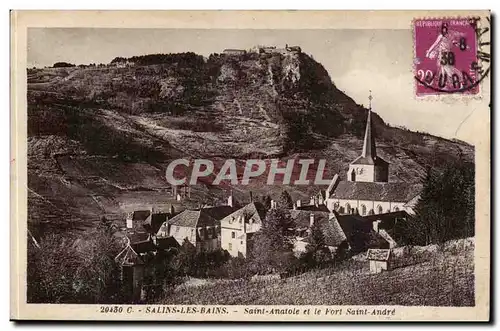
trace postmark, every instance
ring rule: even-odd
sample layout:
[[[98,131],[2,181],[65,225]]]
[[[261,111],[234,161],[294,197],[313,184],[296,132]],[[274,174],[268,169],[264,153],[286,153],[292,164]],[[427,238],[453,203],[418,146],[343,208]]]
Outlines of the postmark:
[[[415,90],[417,98],[432,95],[456,94],[468,96],[479,96],[481,81],[489,74],[491,61],[490,44],[490,17],[460,17],[458,18],[428,18],[414,20],[414,74],[416,86]]]

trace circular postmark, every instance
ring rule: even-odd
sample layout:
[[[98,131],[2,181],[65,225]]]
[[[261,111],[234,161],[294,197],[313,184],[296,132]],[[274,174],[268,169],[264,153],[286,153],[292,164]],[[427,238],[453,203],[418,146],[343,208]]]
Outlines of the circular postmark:
[[[491,50],[490,17],[474,17],[472,18],[460,18],[428,19],[416,20],[414,28],[415,32],[415,75],[417,96],[452,93],[471,94],[479,94],[479,84],[490,73]]]

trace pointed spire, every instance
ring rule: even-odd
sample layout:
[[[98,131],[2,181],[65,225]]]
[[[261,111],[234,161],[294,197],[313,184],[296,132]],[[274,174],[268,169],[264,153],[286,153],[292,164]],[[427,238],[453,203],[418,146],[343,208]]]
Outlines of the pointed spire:
[[[375,140],[372,133],[371,116],[371,112],[372,106],[371,102],[373,98],[370,89],[369,102],[369,108],[367,121],[365,134],[362,155],[362,157],[374,159],[376,159],[377,155],[376,156]]]

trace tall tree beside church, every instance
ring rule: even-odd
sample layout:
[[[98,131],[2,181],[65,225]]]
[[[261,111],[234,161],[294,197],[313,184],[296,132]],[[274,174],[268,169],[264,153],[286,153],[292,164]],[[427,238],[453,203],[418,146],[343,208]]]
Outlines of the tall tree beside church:
[[[475,197],[474,164],[464,162],[448,164],[443,172],[429,170],[426,176],[422,193],[415,209],[416,218],[397,224],[396,232],[406,244],[419,245],[438,244],[448,240],[468,237],[474,235],[475,213]]]
[[[254,235],[254,249],[251,255],[251,263],[254,270],[261,273],[272,272],[280,272],[284,271],[290,266],[294,259],[293,252],[293,245],[291,239],[292,234],[289,229],[293,227],[293,222],[289,210],[283,208],[278,205],[278,207],[270,210],[267,214],[261,230]]]

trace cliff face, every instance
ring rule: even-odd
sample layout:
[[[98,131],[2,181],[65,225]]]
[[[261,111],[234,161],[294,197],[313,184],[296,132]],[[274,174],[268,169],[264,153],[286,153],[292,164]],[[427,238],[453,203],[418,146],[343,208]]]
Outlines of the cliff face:
[[[100,213],[119,213],[120,196],[127,192],[144,190],[157,191],[167,186],[162,176],[169,160],[180,157],[230,158],[243,159],[254,157],[302,157],[327,159],[327,175],[344,174],[350,162],[360,153],[367,112],[336,87],[324,67],[305,53],[293,51],[270,54],[212,55],[207,59],[192,53],[162,56],[160,65],[147,63],[155,56],[134,58],[135,65],[121,67],[113,66],[78,68],[59,68],[28,70],[29,187],[35,192],[71,214],[95,220]],[[413,181],[422,176],[427,167],[440,167],[457,159],[473,162],[473,147],[467,144],[391,127],[375,114],[373,119],[379,154],[391,164],[390,179]],[[289,188],[297,197],[306,196],[316,188]],[[243,194],[260,188],[240,188]],[[205,198],[216,193],[204,191]],[[63,204],[61,196],[69,197]]]

